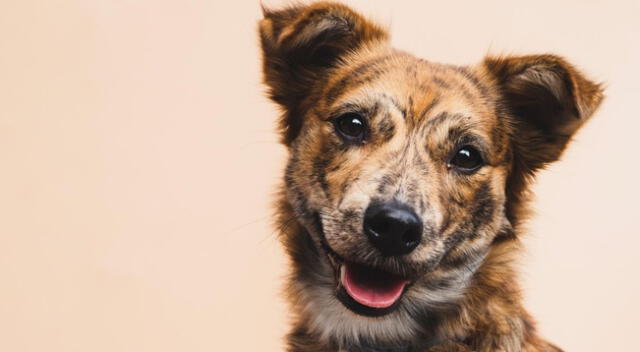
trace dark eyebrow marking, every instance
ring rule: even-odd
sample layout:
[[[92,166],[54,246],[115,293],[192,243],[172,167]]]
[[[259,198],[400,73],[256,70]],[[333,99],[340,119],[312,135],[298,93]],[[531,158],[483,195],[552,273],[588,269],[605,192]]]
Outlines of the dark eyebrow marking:
[[[472,125],[466,124],[461,124],[457,125],[448,127],[447,135],[447,139],[451,141],[456,141],[464,143],[465,142],[473,142],[478,141],[482,142],[483,138],[479,136],[471,131]]]
[[[441,112],[441,113],[426,122],[423,129],[430,130],[434,128],[438,125],[442,123],[446,120],[452,117],[454,115],[451,115],[447,112]]]
[[[362,115],[368,119],[376,115],[380,107],[378,102],[376,102],[372,105],[368,106],[355,103],[351,102],[348,102],[341,105],[332,111],[326,116],[324,118],[325,121],[330,121],[338,117],[343,114],[350,113],[357,113]]]

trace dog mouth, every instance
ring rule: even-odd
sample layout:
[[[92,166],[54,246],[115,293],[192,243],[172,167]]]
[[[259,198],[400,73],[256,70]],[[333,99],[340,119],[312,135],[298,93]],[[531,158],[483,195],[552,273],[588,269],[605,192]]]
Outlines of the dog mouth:
[[[407,278],[375,267],[343,260],[325,243],[325,248],[330,261],[336,273],[337,288],[336,297],[344,306],[356,314],[368,316],[382,316],[393,312],[398,306],[411,281]]]
[[[374,268],[352,263],[346,263],[340,266],[340,285],[351,299],[365,307],[373,309],[388,309],[399,301],[409,281],[402,277]]]

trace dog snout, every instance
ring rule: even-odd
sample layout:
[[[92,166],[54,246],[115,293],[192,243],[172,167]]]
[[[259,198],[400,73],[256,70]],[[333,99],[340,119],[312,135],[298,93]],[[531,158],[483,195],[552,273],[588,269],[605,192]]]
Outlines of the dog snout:
[[[398,256],[410,253],[417,247],[421,240],[422,236],[422,222],[410,206],[397,202],[388,202],[386,203],[374,203],[369,205],[366,210],[363,223],[364,231],[372,245],[380,251],[385,256]]]

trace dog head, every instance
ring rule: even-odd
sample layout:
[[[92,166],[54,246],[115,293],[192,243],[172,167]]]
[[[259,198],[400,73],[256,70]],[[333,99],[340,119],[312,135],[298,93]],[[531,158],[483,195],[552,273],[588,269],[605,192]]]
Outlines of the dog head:
[[[589,81],[561,57],[549,55],[490,58],[475,66],[465,67],[431,63],[390,47],[387,32],[344,5],[323,2],[276,11],[266,10],[260,28],[265,80],[271,98],[283,108],[279,128],[290,155],[285,177],[285,201],[295,220],[307,231],[287,234],[285,241],[297,267],[292,286],[298,304],[316,335],[342,343],[365,339],[394,342],[416,332],[426,316],[460,300],[492,247],[514,237],[527,181],[535,171],[558,159],[572,136],[598,106],[603,96],[599,86]]]

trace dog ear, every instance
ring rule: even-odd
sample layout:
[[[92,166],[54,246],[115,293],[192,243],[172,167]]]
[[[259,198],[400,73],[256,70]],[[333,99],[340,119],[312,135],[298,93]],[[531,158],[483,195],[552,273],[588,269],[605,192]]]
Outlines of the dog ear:
[[[327,2],[319,2],[308,6],[300,5],[276,11],[264,9],[264,19],[259,22],[259,29],[263,55],[263,64],[264,80],[269,89],[270,98],[283,107],[284,115],[279,123],[285,144],[289,144],[295,138],[302,124],[301,117],[304,113],[303,102],[309,95],[314,86],[322,81],[328,70],[339,62],[341,57],[368,42],[388,40],[386,31],[368,21],[364,17],[342,4]]]
[[[551,55],[541,55],[537,56],[528,56],[485,59],[484,66],[495,79],[506,106],[515,119],[513,141],[516,157],[520,159],[521,167],[530,174],[549,163],[557,160],[574,134],[590,117],[600,104],[603,98],[603,92],[601,86],[590,81],[563,58]]]

